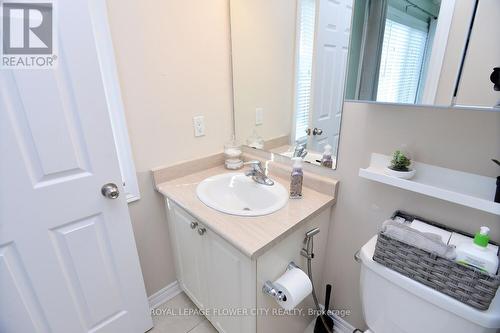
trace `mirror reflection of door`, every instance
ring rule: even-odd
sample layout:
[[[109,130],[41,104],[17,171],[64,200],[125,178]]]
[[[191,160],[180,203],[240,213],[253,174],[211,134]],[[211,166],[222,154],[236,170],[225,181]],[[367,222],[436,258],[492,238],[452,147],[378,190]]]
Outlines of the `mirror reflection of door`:
[[[333,154],[337,156],[337,147],[339,139],[345,77],[349,44],[349,39],[352,11],[352,0],[331,1],[327,0],[300,0],[298,15],[297,47],[295,95],[295,141],[300,144],[306,143],[310,151],[322,152],[326,144],[333,146]]]

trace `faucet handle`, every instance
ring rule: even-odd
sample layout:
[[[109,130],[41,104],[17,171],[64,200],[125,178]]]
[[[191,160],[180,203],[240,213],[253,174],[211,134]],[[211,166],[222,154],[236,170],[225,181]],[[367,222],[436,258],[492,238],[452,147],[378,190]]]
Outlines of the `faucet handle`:
[[[244,165],[248,165],[252,167],[253,170],[262,170],[262,165],[260,161],[256,160],[250,160],[252,161],[244,162]]]

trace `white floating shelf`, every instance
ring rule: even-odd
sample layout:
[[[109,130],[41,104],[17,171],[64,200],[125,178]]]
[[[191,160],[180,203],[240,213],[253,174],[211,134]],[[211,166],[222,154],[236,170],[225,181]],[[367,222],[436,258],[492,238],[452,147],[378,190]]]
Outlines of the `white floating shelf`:
[[[386,174],[385,169],[390,163],[391,157],[382,154],[372,153],[370,167],[359,170],[359,176],[374,181],[437,198],[497,215],[500,215],[500,204],[493,201],[496,190],[496,179],[491,177],[487,177],[417,162],[412,163],[412,167],[417,170],[415,177],[409,180],[400,179]]]

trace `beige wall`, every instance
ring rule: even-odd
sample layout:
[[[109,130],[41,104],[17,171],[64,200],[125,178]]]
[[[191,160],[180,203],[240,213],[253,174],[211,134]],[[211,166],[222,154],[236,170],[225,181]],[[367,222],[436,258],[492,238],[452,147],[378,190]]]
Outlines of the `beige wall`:
[[[160,0],[136,1],[108,0],[108,15],[115,51],[127,121],[142,198],[129,206],[142,269],[148,294],[152,294],[175,280],[174,264],[172,259],[162,197],[154,191],[149,170],[155,167],[222,151],[223,143],[229,139],[232,132],[231,110],[228,0],[199,0],[165,1]],[[193,115],[205,115],[206,136],[198,138],[193,137],[192,119]]]
[[[244,143],[255,127],[258,134],[266,140],[284,136],[289,136],[292,125],[294,76],[296,13],[296,2],[288,0],[231,0],[231,23],[235,109],[235,123],[237,138]],[[258,106],[264,109],[264,121],[262,125],[255,126],[255,110]]]
[[[376,233],[382,222],[396,210],[405,210],[465,231],[474,232],[482,225],[491,226],[493,240],[500,241],[500,217],[367,180],[358,176],[359,168],[368,166],[371,152],[389,154],[401,144],[408,144],[412,151],[415,159],[422,162],[493,177],[500,175],[499,169],[489,159],[500,156],[500,112],[467,111],[444,108],[403,107],[357,103],[345,103],[343,114],[338,167],[332,175],[340,180],[340,188],[338,200],[332,215],[328,245],[325,280],[334,284],[334,303],[336,309],[350,309],[352,314],[347,320],[359,327],[363,326],[359,289],[359,265],[353,261],[353,254]]]

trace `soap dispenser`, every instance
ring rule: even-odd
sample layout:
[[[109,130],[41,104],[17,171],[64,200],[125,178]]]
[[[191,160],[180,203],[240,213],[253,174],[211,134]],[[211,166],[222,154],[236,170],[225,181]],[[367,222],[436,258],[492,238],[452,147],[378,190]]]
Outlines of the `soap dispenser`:
[[[303,174],[302,165],[302,158],[298,157],[294,157],[293,159],[292,157],[293,165],[293,169],[291,174],[290,191],[290,198],[293,199],[298,199],[302,197]]]
[[[324,151],[321,162],[321,165],[328,168],[332,168],[333,164],[332,153],[332,146],[328,144],[324,146]]]
[[[456,249],[456,260],[458,263],[476,268],[487,273],[495,275],[497,273],[499,261],[498,254],[496,250],[488,246],[489,242],[489,235],[490,229],[483,225],[475,236],[473,242],[468,242],[459,244]]]

